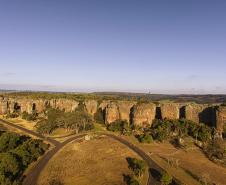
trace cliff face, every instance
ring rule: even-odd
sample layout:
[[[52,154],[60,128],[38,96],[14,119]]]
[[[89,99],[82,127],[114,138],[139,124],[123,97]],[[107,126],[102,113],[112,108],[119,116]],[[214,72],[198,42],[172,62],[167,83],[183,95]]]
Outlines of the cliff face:
[[[179,119],[179,104],[175,103],[164,103],[160,105],[161,111],[161,115],[163,119]]]
[[[115,102],[111,102],[106,106],[105,111],[105,123],[107,123],[108,124],[120,119],[119,109],[117,104]]]
[[[219,132],[222,132],[225,125],[226,115],[226,107],[220,106],[216,109],[216,105],[192,104],[187,105],[183,104],[183,105],[175,103],[163,103],[156,107],[156,105],[152,103],[140,103],[128,101],[103,101],[99,103],[95,100],[84,100],[84,104],[88,113],[94,116],[97,110],[101,110],[101,115],[102,113],[106,124],[107,123],[111,123],[117,120],[127,120],[129,124],[139,125],[140,126],[151,125],[153,120],[156,118],[163,119],[179,119],[180,117],[188,119],[198,123],[202,123],[206,124],[210,126],[216,126]],[[73,111],[78,107],[79,103],[78,101],[67,99],[50,99],[52,100],[38,99],[14,98],[8,98],[0,97],[0,114],[5,114],[8,112],[25,112],[31,113],[34,111],[41,113],[48,107],[58,108],[67,112]]]
[[[61,110],[65,110],[66,112],[70,112],[74,110],[78,107],[79,103],[78,101],[66,99],[52,99],[54,100],[50,100],[50,106],[54,108],[57,108]]]
[[[97,112],[97,108],[98,104],[97,101],[93,100],[87,100],[84,102],[87,112],[92,115],[93,115]]]
[[[155,119],[155,116],[156,108],[155,104],[149,103],[148,104],[142,103],[143,104],[138,104],[134,106],[132,112],[131,111],[132,119],[132,124],[139,126],[151,125],[153,120]]]
[[[6,114],[7,112],[7,100],[3,99],[2,97],[0,100],[0,114]]]
[[[217,106],[216,113],[216,127],[219,133],[222,133],[224,129],[225,127],[226,129],[226,106],[219,106],[218,108]]]
[[[193,105],[189,105],[185,106],[185,115],[186,119],[193,121],[197,123],[201,122],[200,121],[200,118],[202,111],[206,108],[208,107],[204,105],[195,104],[191,104]]]

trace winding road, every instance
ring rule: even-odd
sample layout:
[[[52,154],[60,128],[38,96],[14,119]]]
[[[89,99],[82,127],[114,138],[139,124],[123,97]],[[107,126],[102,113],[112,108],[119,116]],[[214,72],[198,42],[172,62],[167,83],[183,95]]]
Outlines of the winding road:
[[[4,122],[3,123],[15,128],[19,129],[24,132],[35,136],[47,141],[51,143],[56,146],[55,147],[44,155],[37,163],[31,171],[32,172],[28,173],[23,182],[23,185],[36,185],[37,183],[38,178],[41,172],[47,164],[50,159],[61,149],[67,144],[75,140],[83,138],[86,134],[75,135],[75,136],[68,139],[62,143],[59,142],[51,138],[42,136],[42,135],[35,132],[9,122],[4,120],[0,119],[0,122]],[[147,185],[156,185],[160,184],[159,179],[160,173],[164,170],[157,165],[145,152],[133,144],[122,138],[113,134],[102,132],[100,134],[107,136],[123,144],[132,150],[136,153],[148,164],[149,170],[149,177]]]

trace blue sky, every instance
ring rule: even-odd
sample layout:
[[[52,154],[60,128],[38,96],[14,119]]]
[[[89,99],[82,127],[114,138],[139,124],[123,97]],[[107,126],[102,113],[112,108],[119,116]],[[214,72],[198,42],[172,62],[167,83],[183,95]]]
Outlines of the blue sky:
[[[127,91],[177,94],[182,93],[226,93],[226,1],[190,0],[185,1],[177,0],[146,1],[130,0],[65,0],[22,0],[18,1],[8,0],[1,0],[0,5],[0,88],[32,90],[77,91]]]

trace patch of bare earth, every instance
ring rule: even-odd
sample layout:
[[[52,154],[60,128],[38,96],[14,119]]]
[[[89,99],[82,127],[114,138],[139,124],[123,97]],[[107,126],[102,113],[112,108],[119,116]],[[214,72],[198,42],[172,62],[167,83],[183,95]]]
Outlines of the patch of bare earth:
[[[60,180],[62,182],[66,185],[125,185],[123,178],[123,174],[132,174],[131,170],[128,168],[128,164],[126,160],[127,157],[135,157],[139,159],[140,157],[135,153],[123,145],[112,139],[107,137],[99,137],[101,138],[96,138],[89,141],[73,142],[67,145],[55,156],[51,159],[41,174],[38,181],[38,185],[47,185],[54,179]],[[146,184],[148,173],[147,171],[142,179],[145,185]]]

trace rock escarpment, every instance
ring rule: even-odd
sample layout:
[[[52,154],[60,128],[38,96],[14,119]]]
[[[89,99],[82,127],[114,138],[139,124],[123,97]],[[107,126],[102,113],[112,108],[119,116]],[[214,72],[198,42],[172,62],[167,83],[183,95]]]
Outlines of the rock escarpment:
[[[143,104],[138,104],[133,107],[131,114],[132,119],[131,121],[133,125],[142,126],[151,125],[153,120],[155,119],[156,105],[152,103],[141,103]]]
[[[85,100],[84,102],[86,109],[89,114],[94,115],[97,111],[98,102],[95,100]]]
[[[207,106],[205,105],[195,104],[192,104],[185,106],[185,115],[186,119],[193,121],[197,123],[201,122],[200,121],[201,114],[206,107],[207,109]]]
[[[163,119],[179,119],[179,104],[175,103],[164,103],[160,105],[161,111],[162,120]]]
[[[97,102],[96,100],[85,100],[83,103],[88,113],[93,116],[98,112],[103,119],[106,124],[109,124],[117,120],[126,120],[130,124],[142,126],[151,125],[155,118],[160,119],[175,119],[184,118],[198,123],[202,123],[206,124],[210,126],[215,126],[220,133],[222,133],[224,129],[226,120],[226,107],[222,106],[211,105],[201,104],[189,104],[167,103],[162,103],[157,106],[152,103],[139,103],[131,101],[115,101],[105,100],[101,102]],[[42,99],[16,98],[7,98],[0,96],[0,114],[3,114],[15,112],[26,112],[31,113],[35,110],[37,113],[41,113],[48,107],[57,108],[69,112],[74,110],[79,106],[79,102],[75,100],[63,98],[55,99]]]
[[[226,106],[218,106],[216,109],[216,128],[219,133],[221,133],[225,130],[223,129],[226,129]]]

